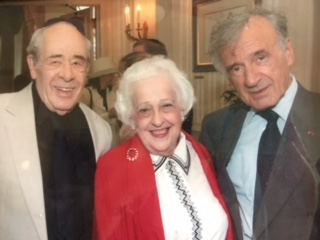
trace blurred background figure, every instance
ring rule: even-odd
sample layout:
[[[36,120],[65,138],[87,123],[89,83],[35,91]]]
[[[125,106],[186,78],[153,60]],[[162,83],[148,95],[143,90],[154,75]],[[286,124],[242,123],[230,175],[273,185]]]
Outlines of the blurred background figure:
[[[152,55],[163,55],[167,57],[168,55],[166,47],[164,43],[157,39],[143,39],[136,41],[133,46],[133,52],[146,52]]]
[[[112,129],[113,137],[113,146],[116,146],[119,142],[119,123],[117,120],[117,115],[114,106],[115,101],[116,97],[116,91],[118,84],[118,71],[117,66],[115,62],[109,58],[105,57],[102,57],[93,62],[90,73],[88,77],[89,78],[88,83],[84,89],[80,99],[80,101],[88,106],[100,116],[109,123]]]
[[[96,231],[98,239],[110,240],[117,239],[195,239],[232,240],[232,225],[213,170],[209,152],[192,137],[181,129],[184,116],[192,107],[195,100],[194,91],[191,84],[185,76],[176,66],[174,62],[162,56],[154,56],[137,62],[127,69],[121,78],[115,106],[120,120],[126,125],[130,125],[137,132],[134,136],[122,144],[107,153],[99,159],[95,181],[95,203]]]
[[[124,71],[135,63],[144,59],[147,58],[151,57],[152,55],[146,52],[142,52],[138,51],[139,52],[132,52],[128,54],[121,58],[119,62],[118,69],[120,77],[124,72]]]
[[[18,74],[14,79],[13,82],[13,86],[14,92],[20,91],[21,90],[28,85],[31,81],[31,80],[26,74],[20,73],[22,74]]]

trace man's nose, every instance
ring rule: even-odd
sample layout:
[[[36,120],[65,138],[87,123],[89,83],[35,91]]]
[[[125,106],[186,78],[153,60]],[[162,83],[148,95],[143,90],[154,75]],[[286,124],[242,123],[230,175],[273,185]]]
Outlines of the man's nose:
[[[66,81],[71,81],[74,77],[74,70],[72,66],[73,65],[68,62],[63,63],[60,69],[59,76],[63,78],[65,82]]]
[[[245,67],[245,83],[247,87],[251,87],[255,86],[260,79],[261,77],[259,70],[256,66],[250,65]]]

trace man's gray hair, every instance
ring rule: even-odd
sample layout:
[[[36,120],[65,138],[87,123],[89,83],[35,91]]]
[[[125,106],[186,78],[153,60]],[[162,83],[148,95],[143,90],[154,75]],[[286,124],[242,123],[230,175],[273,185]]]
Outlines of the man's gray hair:
[[[220,60],[220,55],[223,50],[233,45],[238,39],[244,28],[250,19],[254,17],[260,17],[265,19],[269,21],[272,25],[277,33],[279,45],[281,50],[285,52],[286,44],[286,40],[288,37],[287,20],[285,16],[281,13],[265,9],[261,7],[257,7],[252,10],[240,13],[241,14],[230,14],[225,20],[213,27],[210,38],[209,51],[216,69],[225,74],[225,70]]]
[[[134,112],[132,99],[133,95],[133,83],[147,79],[151,77],[156,76],[163,74],[168,74],[168,75],[172,81],[172,87],[176,95],[177,99],[177,103],[182,110],[181,115],[183,119],[190,110],[196,100],[194,94],[194,90],[191,84],[183,72],[178,69],[175,63],[171,60],[160,55],[158,55],[139,61],[135,63],[125,71],[120,82],[119,88],[117,92],[117,96],[115,104],[115,108],[117,112],[119,119],[125,124],[130,125],[134,130],[134,123],[132,119],[132,116]]]
[[[33,34],[29,43],[29,44],[26,49],[28,55],[32,55],[34,59],[34,63],[35,65],[39,62],[41,53],[41,45],[44,31],[48,28],[52,26],[53,24],[52,25],[48,25],[48,26],[37,29]],[[89,61],[91,57],[91,43],[89,39],[87,39],[87,37],[82,34],[82,35],[85,40],[87,48],[87,54],[88,58],[87,60]],[[65,23],[74,26],[73,24],[66,22],[62,22]],[[58,22],[54,24],[61,23],[61,22]]]

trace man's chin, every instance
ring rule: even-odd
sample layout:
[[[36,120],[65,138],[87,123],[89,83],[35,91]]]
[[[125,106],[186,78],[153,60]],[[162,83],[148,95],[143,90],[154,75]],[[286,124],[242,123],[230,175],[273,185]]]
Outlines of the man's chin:
[[[62,116],[72,111],[75,105],[70,106],[66,107],[67,106],[62,107],[60,106],[54,107],[53,111],[59,115]]]

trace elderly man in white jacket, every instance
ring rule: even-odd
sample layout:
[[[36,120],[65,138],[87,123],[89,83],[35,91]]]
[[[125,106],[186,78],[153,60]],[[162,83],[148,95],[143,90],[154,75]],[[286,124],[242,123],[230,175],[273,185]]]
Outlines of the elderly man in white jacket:
[[[34,33],[27,50],[27,60],[33,82],[18,93],[0,94],[0,239],[10,240],[91,239],[92,235],[93,215],[93,184],[96,164],[96,160],[111,147],[112,135],[109,124],[83,104],[77,104],[84,87],[89,69],[90,49],[90,42],[85,36],[82,25],[73,20],[52,19]]]

